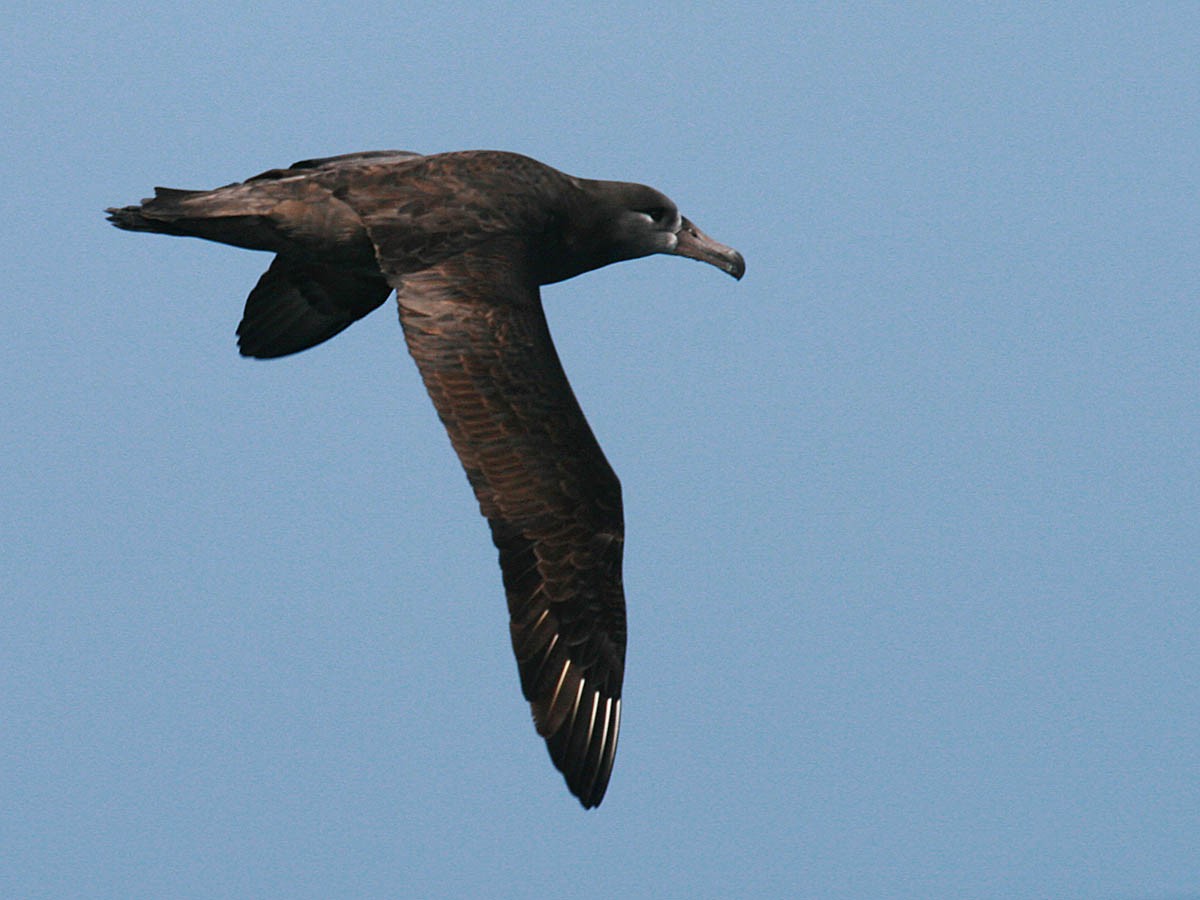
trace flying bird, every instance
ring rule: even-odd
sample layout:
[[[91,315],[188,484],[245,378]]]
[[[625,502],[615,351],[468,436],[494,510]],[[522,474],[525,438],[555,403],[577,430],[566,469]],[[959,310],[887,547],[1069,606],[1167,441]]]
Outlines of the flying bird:
[[[208,191],[156,188],[154,197],[134,206],[107,209],[111,223],[122,229],[194,237],[276,254],[249,295],[237,333],[242,356],[278,358],[322,343],[381,305],[394,289],[405,340],[488,522],[499,554],[522,690],[554,764],[585,809],[600,804],[610,779],[618,739],[626,639],[622,562],[624,528],[620,486],[569,386],[552,342],[540,299],[540,287],[613,263],[662,252],[704,261],[740,280],[746,267],[740,253],[705,236],[664,194],[645,185],[573,177],[525,156],[493,150],[424,155],[403,151],[374,151],[308,160]]]

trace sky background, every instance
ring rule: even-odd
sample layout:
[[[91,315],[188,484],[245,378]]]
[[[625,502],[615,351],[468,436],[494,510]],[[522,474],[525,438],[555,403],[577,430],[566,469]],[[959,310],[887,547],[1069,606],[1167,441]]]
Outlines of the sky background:
[[[1200,251],[1200,6],[1193,4],[607,4],[597,13],[557,4],[279,4],[10,3],[0,15],[5,289],[0,319],[0,895],[17,898],[411,897],[1200,898]],[[380,149],[514,149],[576,175],[651,183],[748,262],[743,282],[684,259],[657,257],[615,266],[544,290],[550,326],[576,393],[624,487],[630,639],[621,748],[604,806],[585,814],[552,767],[520,695],[500,578],[487,528],[404,347],[392,303],[327,344],[287,360],[239,359],[233,330],[267,255],[110,228],[100,212],[168,187],[210,188],[306,157]]]

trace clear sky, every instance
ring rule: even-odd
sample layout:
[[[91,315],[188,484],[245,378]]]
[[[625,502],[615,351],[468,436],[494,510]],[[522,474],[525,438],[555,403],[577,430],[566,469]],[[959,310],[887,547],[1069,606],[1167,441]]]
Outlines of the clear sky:
[[[1200,896],[1200,54],[1200,6],[1193,4],[677,4],[617,3],[587,14],[560,4],[15,4],[0,13],[6,344],[0,365],[0,896],[25,898],[424,897],[1176,898]],[[621,752],[604,806],[585,814],[551,766],[519,691],[499,573],[486,526],[404,347],[391,303],[321,348],[271,363],[239,359],[233,334],[245,296],[269,261],[264,254],[110,228],[101,209],[146,197],[154,185],[209,188],[306,157],[385,147],[431,152],[481,147],[522,151],[576,175],[649,182],[749,264],[742,283],[688,260],[657,257],[616,266],[545,290],[550,325],[575,390],[625,489],[630,640]]]

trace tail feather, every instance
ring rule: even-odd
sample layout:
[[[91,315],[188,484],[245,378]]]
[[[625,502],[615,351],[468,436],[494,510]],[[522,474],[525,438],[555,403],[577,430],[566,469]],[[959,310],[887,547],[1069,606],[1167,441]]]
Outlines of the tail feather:
[[[361,266],[375,266],[374,247],[359,216],[351,207],[337,200],[321,180],[298,177],[280,180],[263,180],[229,184],[206,192],[157,187],[153,198],[144,199],[140,205],[107,209],[109,222],[125,230],[197,237],[235,246],[293,256],[304,256]]]
[[[186,200],[207,193],[203,191],[155,187],[155,197],[144,198],[139,205],[107,208],[108,220],[118,227],[126,230],[189,235],[195,232],[180,227],[178,223],[189,215],[182,205]]]
[[[143,205],[150,204],[167,206],[212,192],[208,191],[168,188],[169,187],[155,186],[155,197],[142,200]]]
[[[155,197],[143,199],[140,205],[106,209],[109,222],[124,230],[150,232],[179,236],[192,236],[256,250],[285,251],[289,246],[271,220],[270,214],[277,202],[275,198],[250,195],[238,185],[231,185],[211,191],[189,190],[155,187]]]
[[[110,206],[106,210],[109,222],[130,232],[162,232],[162,223],[171,221],[186,215],[180,204],[186,200],[200,195],[207,191],[184,191],[177,187],[155,187],[154,197],[146,197],[136,206]]]
[[[104,210],[108,215],[107,220],[119,228],[132,231],[158,231],[156,227],[142,215],[140,206],[127,206],[122,208],[111,207]]]

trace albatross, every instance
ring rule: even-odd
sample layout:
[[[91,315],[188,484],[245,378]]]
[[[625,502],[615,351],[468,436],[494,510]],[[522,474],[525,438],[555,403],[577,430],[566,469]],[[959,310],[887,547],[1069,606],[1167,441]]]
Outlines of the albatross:
[[[483,150],[426,155],[403,151],[374,151],[308,160],[208,191],[159,188],[139,205],[106,210],[117,228],[200,238],[276,255],[249,295],[237,333],[240,354],[257,358],[283,357],[324,342],[379,306],[395,291],[406,343],[464,469],[498,551],[520,681],[535,724],[569,789],[587,809],[600,805],[609,782],[618,740],[626,641],[622,562],[624,528],[620,486],[570,388],[551,339],[540,298],[540,288],[612,263],[660,253],[699,259],[740,280],[746,268],[741,254],[703,234],[664,194],[646,185],[573,177],[521,154]]]

